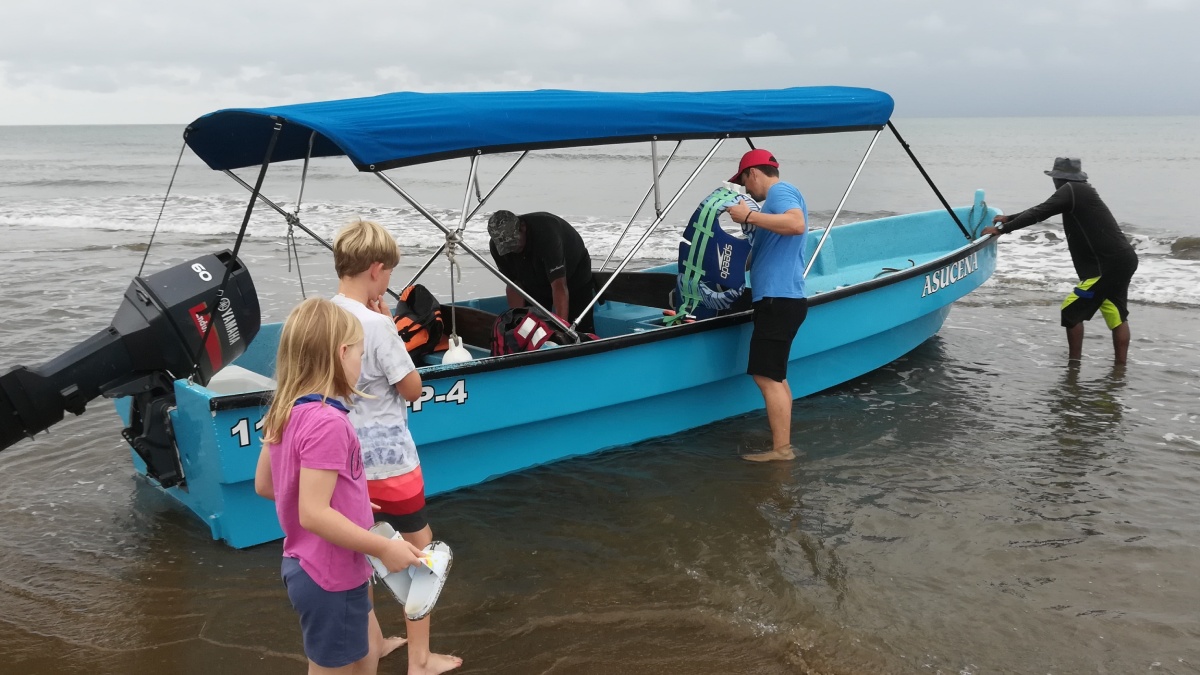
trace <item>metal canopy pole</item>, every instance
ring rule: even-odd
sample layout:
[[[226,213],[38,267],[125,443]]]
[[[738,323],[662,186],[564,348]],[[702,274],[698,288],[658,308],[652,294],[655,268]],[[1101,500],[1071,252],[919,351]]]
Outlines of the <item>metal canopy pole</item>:
[[[872,151],[875,144],[882,129],[881,127],[875,134],[842,197],[836,209],[820,239],[803,273],[803,277],[806,278],[814,264],[832,228],[867,160]]]
[[[571,325],[575,326],[589,312],[608,288],[614,283],[618,276],[657,227],[665,218],[683,194],[723,144],[725,138],[720,138],[698,165],[672,198],[663,211],[648,228],[614,271],[608,280],[599,290]]]
[[[471,211],[466,220],[469,222],[514,171],[530,151],[526,150],[519,156],[486,195],[480,195],[478,179],[478,174],[475,175],[475,190],[480,203]],[[445,250],[447,244],[443,243],[407,283],[404,288],[413,285],[429,268],[432,264]]]
[[[646,191],[630,219],[627,223],[621,234],[599,269],[602,271],[605,269],[622,242],[624,237],[628,232],[640,211],[645,204],[651,193],[657,186],[657,180],[654,185],[650,186]],[[681,146],[682,141],[678,141],[663,165],[662,170],[655,174],[660,178],[673,159],[676,153]]]
[[[475,215],[487,202],[529,153],[526,149],[521,154],[488,192],[486,195],[479,196],[477,206],[471,211],[466,220],[469,222]],[[476,194],[479,195],[478,184],[478,176],[476,176]]]
[[[302,224],[296,215],[288,212],[280,206],[268,198],[260,192],[256,195],[258,199],[284,217],[287,221],[289,225],[293,225],[299,228],[315,240],[322,244],[331,251],[333,251],[333,245]],[[222,172],[249,191],[254,192],[254,188],[230,170],[225,170]]]
[[[415,283],[432,265],[437,259],[446,249],[446,244],[442,243],[438,248],[415,274],[403,288],[407,288]]]
[[[456,284],[455,273],[457,268],[459,276],[458,281],[461,281],[461,269],[456,260],[456,247],[462,243],[462,233],[468,218],[468,209],[473,187],[479,193],[477,172],[479,161],[479,151],[471,157],[469,172],[464,191],[463,205],[460,214],[459,228],[451,232],[447,232],[445,243],[442,248],[445,248],[450,268],[449,271],[451,295],[450,311],[451,317],[451,339],[458,338],[456,318]]]
[[[256,183],[251,189],[252,196],[246,208],[245,214],[235,242],[230,260],[226,263],[223,277],[215,298],[223,298],[234,267],[238,262],[238,254],[248,227],[257,197],[261,195],[261,188],[270,165],[275,147],[284,123],[275,117],[275,123],[258,176]],[[212,308],[208,310],[209,321],[201,338],[200,345],[206,345],[216,321],[216,314],[219,300],[214,299]],[[200,363],[198,353],[191,353],[193,372],[189,376],[193,376]]]
[[[305,186],[313,148],[314,147],[316,131],[312,131],[309,138],[307,152],[304,159],[301,181],[299,186],[298,195],[296,203],[296,213],[299,213]]]
[[[651,139],[652,161],[652,182],[654,194],[654,203],[656,215],[661,215],[661,202],[659,181],[660,175],[658,168],[657,153],[657,138],[656,136]]]
[[[550,319],[567,333],[575,343],[579,341],[578,334],[560,318],[540,304],[527,293],[501,272],[491,263],[478,254],[472,247],[459,240],[459,245],[482,265],[516,291],[532,305],[546,314]],[[449,236],[453,232],[444,225],[430,212],[413,198],[387,175],[380,171],[374,171],[375,175],[412,206],[428,220]]]
[[[468,218],[467,210],[471,196],[473,184],[477,185],[476,181],[479,156],[478,152],[471,157],[469,172],[463,199],[463,205],[460,214],[460,219],[457,231],[460,234],[463,230]]]
[[[972,237],[939,190],[923,167],[917,159],[909,146],[900,135],[893,123],[889,120],[887,124],[908,155],[932,189],[939,200],[957,225],[960,230],[968,241],[974,241]]]

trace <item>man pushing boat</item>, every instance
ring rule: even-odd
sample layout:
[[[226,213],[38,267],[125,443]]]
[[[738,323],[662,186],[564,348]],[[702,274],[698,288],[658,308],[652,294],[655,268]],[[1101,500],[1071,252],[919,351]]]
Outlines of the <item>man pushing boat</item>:
[[[796,187],[780,179],[777,159],[766,149],[753,149],[742,156],[737,173],[728,182],[744,185],[749,195],[761,204],[761,211],[753,211],[741,201],[727,209],[728,215],[748,232],[751,243],[749,265],[754,314],[754,326],[750,344],[747,370],[763,395],[772,437],[772,447],[768,451],[743,455],[744,459],[757,462],[793,460],[795,456],[790,434],[793,396],[786,377],[792,343],[807,314],[803,256],[807,229],[807,212],[805,200]]]
[[[1126,363],[1130,338],[1127,298],[1130,281],[1138,266],[1138,257],[1108,208],[1090,184],[1078,158],[1057,157],[1051,169],[1043,172],[1052,178],[1056,192],[1043,203],[1016,214],[994,216],[994,225],[983,230],[983,234],[1005,234],[1061,214],[1069,251],[1080,282],[1065,299],[1061,308],[1061,324],[1066,330],[1070,361],[1080,361],[1085,323],[1100,311],[1112,335],[1115,363]]]

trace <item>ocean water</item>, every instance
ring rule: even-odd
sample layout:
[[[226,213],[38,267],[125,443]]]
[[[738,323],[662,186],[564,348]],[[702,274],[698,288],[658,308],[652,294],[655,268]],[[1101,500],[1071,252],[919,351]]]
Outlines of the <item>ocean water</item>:
[[[968,204],[981,187],[989,203],[1011,213],[1043,200],[1053,188],[1042,172],[1057,155],[1077,155],[1139,252],[1141,266],[1131,288],[1131,363],[1114,368],[1103,324],[1089,323],[1083,364],[1068,368],[1056,306],[1075,282],[1060,227],[1052,221],[1003,238],[995,277],[955,307],[941,333],[896,363],[795,404],[793,430],[805,457],[791,465],[750,466],[735,455],[768,443],[765,417],[754,414],[619,450],[547,466],[432,500],[434,534],[456,549],[455,570],[434,618],[435,648],[464,656],[464,672],[633,673],[1200,673],[1200,529],[1194,477],[1200,464],[1199,306],[1200,226],[1189,200],[1200,177],[1198,118],[898,119],[898,128],[952,205]],[[134,476],[113,409],[99,400],[85,413],[0,453],[0,672],[29,673],[294,673],[304,666],[298,631],[277,575],[277,543],[239,552],[209,540],[206,528]],[[48,360],[107,325],[131,276],[145,263],[148,272],[232,243],[249,194],[186,153],[164,203],[181,143],[182,126],[0,127],[0,368]],[[552,210],[577,224],[597,262],[613,247],[649,184],[648,148],[623,146],[532,154],[484,209]],[[376,179],[332,158],[313,162],[298,213],[306,225],[326,238],[353,216],[374,217],[394,231],[405,252],[397,280],[407,279],[441,243],[434,229]],[[301,296],[297,267],[308,293],[330,294],[334,283],[329,256],[319,244],[300,239],[297,262],[288,263],[284,219],[259,205],[243,252],[263,299],[265,321],[280,320]],[[805,193],[814,224],[827,223],[871,137],[858,133],[760,142],[781,158],[783,174]],[[837,222],[936,208],[939,203],[893,138],[883,135]],[[460,161],[396,170],[390,174],[441,219],[457,223],[468,165]],[[733,171],[741,146],[729,143],[631,263],[647,266],[673,257],[678,229],[699,199]],[[285,166],[268,173],[264,194],[295,212],[301,166]],[[499,284],[468,259],[459,297],[499,292]],[[684,144],[663,183],[677,187],[708,145]],[[480,181],[486,192],[514,157],[486,159]],[[443,260],[424,279],[439,297],[450,297]],[[379,613],[388,633],[400,629],[401,612],[381,598]],[[467,242],[484,251],[487,237],[479,218],[467,227]],[[623,255],[650,219],[645,208],[618,250]],[[384,662],[380,672],[404,672],[400,653]]]

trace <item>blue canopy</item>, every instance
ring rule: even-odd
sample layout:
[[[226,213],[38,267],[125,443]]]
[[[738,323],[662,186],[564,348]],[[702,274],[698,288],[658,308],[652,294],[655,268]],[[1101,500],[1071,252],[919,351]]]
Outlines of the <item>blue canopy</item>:
[[[363,172],[479,154],[657,140],[715,139],[722,137],[755,137],[877,129],[888,123],[894,102],[888,94],[870,89],[839,87],[801,87],[775,90],[627,93],[550,90],[513,92],[441,93],[402,92],[362,98],[253,109],[226,109],[203,116],[187,127],[187,145],[213,169],[222,170],[261,165],[276,122],[283,122],[271,162],[298,160],[310,155],[314,157],[346,155]]]

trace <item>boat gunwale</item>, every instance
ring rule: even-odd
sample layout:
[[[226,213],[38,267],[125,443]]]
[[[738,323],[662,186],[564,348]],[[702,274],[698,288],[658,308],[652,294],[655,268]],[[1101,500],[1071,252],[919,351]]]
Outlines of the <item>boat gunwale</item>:
[[[746,323],[752,320],[753,309],[740,312],[641,332],[624,334],[588,342],[554,348],[487,358],[450,366],[434,365],[420,367],[423,378],[430,380],[469,375],[521,366],[534,365],[632,347]],[[883,276],[809,296],[807,304],[811,307],[857,295],[902,282],[927,273],[970,255],[995,242],[996,237],[984,237],[930,261]],[[214,396],[210,400],[210,411],[215,412],[269,404],[271,390]]]

